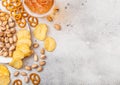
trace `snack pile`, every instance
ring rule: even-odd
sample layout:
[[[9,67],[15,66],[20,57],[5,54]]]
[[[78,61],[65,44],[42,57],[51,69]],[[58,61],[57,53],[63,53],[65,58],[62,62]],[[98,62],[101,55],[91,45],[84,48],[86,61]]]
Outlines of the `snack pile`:
[[[29,15],[25,10],[22,4],[21,0],[2,0],[2,4],[5,8],[6,6],[6,8],[10,13],[11,16],[14,17],[14,18],[16,22],[20,28],[24,28],[26,26],[27,20],[29,22],[30,26],[35,27],[38,23],[38,19],[35,17]]]
[[[42,72],[44,69],[45,64],[46,66],[46,51],[49,52],[53,52],[56,48],[57,43],[56,42],[54,38],[49,35],[48,34],[49,30],[49,26],[48,25],[44,23],[40,23],[37,18],[30,15],[26,12],[22,4],[21,0],[2,0],[2,6],[6,8],[8,12],[0,11],[0,56],[9,57],[13,58],[12,59],[12,60],[8,65],[16,69],[17,69],[12,75],[17,78],[13,81],[14,80],[10,79],[10,72],[8,68],[4,65],[0,64],[0,85],[9,85],[11,80],[12,85],[21,85],[23,84],[23,80],[22,80],[17,77],[22,76],[23,78],[25,83],[29,83],[30,82],[34,85],[39,85],[41,81],[41,79],[40,75],[35,72]],[[34,0],[36,1],[30,0],[24,0],[29,9],[33,12],[40,14],[48,12],[51,8],[53,4],[54,0]],[[33,58],[33,62],[31,62],[31,65],[24,65],[24,64],[23,60],[28,57],[29,57],[32,56]],[[53,16],[49,15],[47,16],[44,17],[50,22],[52,22],[54,21]],[[61,26],[58,24],[54,24],[53,27],[58,31],[62,30],[61,29]],[[55,9],[54,7],[54,14],[60,10],[56,7]],[[26,29],[27,25],[31,25],[29,29],[33,29],[31,31]],[[36,53],[35,49],[38,50],[40,50],[40,53]],[[43,42],[43,46],[39,44],[39,42]],[[39,41],[33,41],[33,39],[37,40]],[[30,74],[27,73],[31,70]],[[33,33],[33,36],[31,36],[32,34],[30,33]],[[41,9],[38,8],[40,7]],[[21,28],[23,29],[18,29]]]
[[[30,32],[26,30],[21,30],[17,32],[17,35],[18,39],[16,45],[16,49],[13,53],[13,58],[12,63],[11,61],[9,65],[15,67],[13,68],[20,69],[21,68],[23,64],[22,59],[26,58],[24,57],[29,57],[32,53],[31,48],[30,50],[31,44],[31,39]]]

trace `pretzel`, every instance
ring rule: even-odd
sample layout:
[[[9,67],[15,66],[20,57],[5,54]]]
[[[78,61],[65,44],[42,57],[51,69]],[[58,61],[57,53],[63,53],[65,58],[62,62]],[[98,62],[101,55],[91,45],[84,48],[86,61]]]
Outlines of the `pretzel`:
[[[9,11],[13,10],[14,8],[14,7],[12,3],[10,3],[6,5],[6,9]]]
[[[21,14],[16,14],[14,15],[15,19],[15,20],[19,20],[23,17],[22,16]]]
[[[24,12],[24,7],[21,5],[17,7],[17,10],[20,12]]]
[[[0,17],[2,17],[6,15],[6,13],[4,12],[0,12]]]
[[[2,4],[5,8],[8,4],[8,1],[6,0],[2,0]]]
[[[28,13],[24,11],[23,13],[22,11],[22,16],[25,18],[27,18],[29,14]]]
[[[18,79],[14,81],[12,85],[22,85],[22,81],[19,79]]]
[[[38,25],[38,19],[36,17],[30,16],[28,17],[28,21],[32,27],[34,27]]]
[[[24,28],[26,26],[26,22],[25,18],[22,17],[21,19],[17,21],[19,27]]]
[[[30,74],[30,79],[34,85],[39,85],[41,80],[38,74],[34,73]]]
[[[22,4],[20,0],[9,0],[9,2],[13,4],[13,6],[17,7],[21,5]]]

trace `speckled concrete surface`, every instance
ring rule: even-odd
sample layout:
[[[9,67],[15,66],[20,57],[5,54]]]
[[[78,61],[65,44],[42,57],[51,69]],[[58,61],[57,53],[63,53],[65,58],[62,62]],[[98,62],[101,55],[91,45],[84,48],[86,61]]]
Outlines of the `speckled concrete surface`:
[[[49,27],[49,35],[55,38],[57,42],[57,49],[52,53],[47,53],[47,64],[44,68],[43,72],[39,73],[41,77],[42,81],[41,80],[41,85],[120,85],[120,32],[120,0],[56,0],[57,4],[60,8],[60,12],[59,14],[55,16],[55,21],[56,23],[60,23],[62,26],[62,31],[58,32],[53,27],[53,23],[48,23],[46,20],[40,19],[40,22],[45,23],[47,23]],[[32,64],[32,57],[30,58],[25,60],[25,64]],[[9,68],[12,74],[15,70],[13,68],[9,67]],[[40,42],[42,48],[43,44],[44,43]],[[11,77],[13,79],[17,79],[12,76]],[[21,76],[19,76],[19,77],[23,80]],[[28,85],[33,85],[29,83]],[[28,84],[24,84],[22,85],[26,85]],[[35,70],[32,71],[35,72]]]

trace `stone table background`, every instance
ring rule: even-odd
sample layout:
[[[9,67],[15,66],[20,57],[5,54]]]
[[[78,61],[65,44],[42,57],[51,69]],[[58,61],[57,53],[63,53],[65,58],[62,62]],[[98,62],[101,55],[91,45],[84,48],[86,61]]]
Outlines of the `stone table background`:
[[[47,57],[46,61],[47,65],[44,67],[44,71],[40,73],[41,79],[42,79],[41,84],[42,85],[120,85],[120,0],[56,0],[57,4],[60,8],[60,13],[55,16],[55,23],[60,23],[62,26],[62,31],[56,31],[53,27],[53,23],[50,23],[43,19],[39,19],[41,23],[47,23],[49,27],[49,35],[55,38],[57,42],[57,47],[55,51],[51,53],[46,53]],[[25,64],[32,64],[32,57],[30,58],[25,60]],[[11,73],[15,71],[16,70],[8,66],[11,72]],[[42,48],[43,44],[44,43],[40,42]],[[15,77],[11,76],[12,79],[16,79]],[[19,77],[23,80],[21,76]],[[33,85],[29,83],[28,85]],[[28,84],[24,84],[22,85],[26,85]],[[35,51],[38,52],[40,51]]]

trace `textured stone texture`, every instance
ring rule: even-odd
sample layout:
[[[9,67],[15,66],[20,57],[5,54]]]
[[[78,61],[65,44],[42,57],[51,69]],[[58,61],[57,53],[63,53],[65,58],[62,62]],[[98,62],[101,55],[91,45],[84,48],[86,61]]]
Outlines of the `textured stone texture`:
[[[48,23],[49,27],[49,35],[55,38],[57,42],[57,49],[52,53],[47,53],[47,57],[48,57],[46,61],[47,63],[42,73],[40,73],[42,79],[41,84],[42,85],[120,85],[120,32],[120,0],[56,0],[56,4],[60,7],[60,13],[55,17],[55,21],[56,23],[60,23],[62,26],[62,31],[56,31],[53,27],[52,23]],[[24,64],[31,64],[32,62],[32,57],[31,58],[24,60],[27,62]],[[47,23],[47,21],[40,18],[40,22]],[[14,69],[10,67],[11,72],[12,72],[16,71]],[[41,47],[43,46],[41,42]],[[29,83],[28,85],[33,85]],[[11,76],[14,80],[13,76]],[[23,84],[26,85],[28,84]]]

